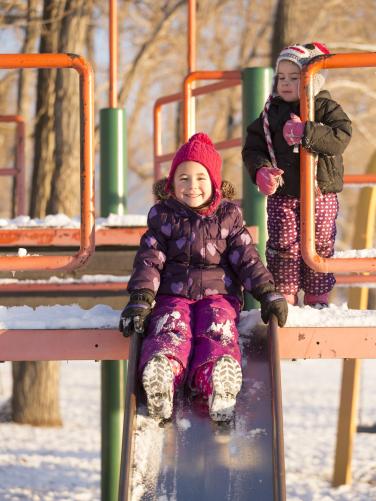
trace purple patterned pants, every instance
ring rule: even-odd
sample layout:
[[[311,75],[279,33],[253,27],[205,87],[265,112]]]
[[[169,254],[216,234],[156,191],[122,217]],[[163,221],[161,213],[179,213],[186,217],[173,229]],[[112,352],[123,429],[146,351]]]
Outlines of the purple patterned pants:
[[[191,300],[183,297],[167,295],[157,296],[156,305],[151,315],[147,337],[143,341],[139,368],[141,373],[146,364],[153,356],[162,354],[179,361],[190,384],[192,383],[196,370],[205,364],[215,361],[224,355],[230,355],[240,363],[241,357],[236,324],[238,320],[240,308],[240,302],[236,297],[225,295],[211,295],[199,300]]]
[[[303,261],[300,251],[300,203],[299,199],[281,196],[268,197],[267,203],[268,225],[268,237],[266,255],[268,267],[273,275],[277,289],[281,292],[287,294],[296,294],[301,288],[307,293],[318,295],[329,292],[335,284],[335,279],[333,273],[320,273],[312,270]],[[316,230],[315,241],[317,254],[323,257],[331,257],[334,252],[336,229],[335,221],[338,213],[338,200],[336,194],[330,193],[316,197],[315,220]]]

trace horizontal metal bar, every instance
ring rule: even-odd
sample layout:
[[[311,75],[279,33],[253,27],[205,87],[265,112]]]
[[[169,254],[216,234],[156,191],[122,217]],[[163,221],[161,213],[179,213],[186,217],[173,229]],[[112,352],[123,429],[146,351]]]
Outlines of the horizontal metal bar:
[[[54,228],[38,227],[36,228],[28,228],[0,229],[0,247],[26,247],[37,246],[42,247],[46,246],[67,247],[75,247],[80,245],[80,228]],[[96,246],[117,246],[121,245],[138,246],[142,235],[146,231],[145,227],[121,227],[116,228],[98,228],[95,233]]]
[[[10,361],[53,360],[113,360],[128,359],[128,339],[124,338],[117,329],[31,330],[20,330],[2,329],[0,333],[0,360]],[[278,329],[280,359],[340,359],[347,358],[370,359],[376,358],[376,328],[356,326],[352,327],[286,327]]]
[[[48,282],[42,283],[38,282],[34,283],[29,282],[25,283],[19,282],[15,283],[10,283],[0,284],[0,294],[21,293],[41,293],[80,292],[106,292],[104,291],[113,292],[117,292],[126,291],[128,282],[127,281],[117,282],[78,282],[68,283]]]
[[[17,175],[17,169],[13,168],[4,168],[0,169],[0,175],[3,176],[13,176]]]
[[[47,247],[51,246],[60,247],[79,247],[80,241],[80,232],[79,228],[54,228],[39,227],[35,228],[0,229],[0,247]],[[138,246],[140,242],[141,237],[147,229],[146,227],[124,227],[110,228],[98,228],[95,232],[95,238],[96,246]],[[256,244],[258,240],[258,226],[247,227]]]
[[[376,358],[376,327],[363,327],[359,326],[353,327],[303,327],[285,327],[279,329],[280,351],[280,358],[287,359],[317,359],[321,358],[325,359],[338,358],[369,359]]]
[[[128,356],[128,340],[116,329],[78,329],[56,330],[10,330],[2,329],[0,333],[0,360],[5,361],[80,360],[126,360]]]

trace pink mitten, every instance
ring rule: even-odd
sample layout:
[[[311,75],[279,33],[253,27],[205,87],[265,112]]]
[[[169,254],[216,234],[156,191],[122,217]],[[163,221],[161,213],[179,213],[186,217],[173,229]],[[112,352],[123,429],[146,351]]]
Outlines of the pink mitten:
[[[301,121],[300,117],[292,113],[291,114],[291,119],[286,122],[283,128],[283,134],[284,138],[288,144],[290,146],[301,143],[302,135],[303,137],[304,131],[305,123]]]
[[[264,195],[268,196],[274,194],[278,186],[280,176],[282,175],[284,171],[278,168],[271,168],[264,166],[259,169],[256,174],[256,182],[259,189]]]

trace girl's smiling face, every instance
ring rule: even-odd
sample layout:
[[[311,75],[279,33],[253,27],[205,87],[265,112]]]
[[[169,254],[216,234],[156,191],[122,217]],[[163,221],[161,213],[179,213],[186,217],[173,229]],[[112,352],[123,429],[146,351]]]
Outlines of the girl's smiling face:
[[[299,94],[300,78],[301,72],[299,67],[294,63],[290,61],[286,60],[282,60],[278,65],[277,78],[277,93],[284,101],[289,102],[293,102],[299,100]]]
[[[212,198],[212,183],[207,169],[199,163],[194,161],[185,161],[178,166],[175,172],[173,180],[174,192],[177,200],[187,205],[192,208],[197,208],[207,203]]]

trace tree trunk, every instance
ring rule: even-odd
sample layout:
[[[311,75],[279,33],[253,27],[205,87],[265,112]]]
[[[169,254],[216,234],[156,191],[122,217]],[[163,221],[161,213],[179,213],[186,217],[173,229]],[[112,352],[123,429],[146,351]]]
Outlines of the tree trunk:
[[[64,199],[69,191],[73,193],[79,182],[79,158],[78,154],[79,142],[78,96],[77,92],[71,98],[73,82],[78,89],[78,81],[72,82],[76,73],[72,70],[39,70],[37,82],[37,98],[34,155],[34,166],[30,210],[32,217],[44,217],[48,208],[52,207],[56,213],[65,210],[70,213]],[[59,403],[59,364],[55,362],[18,362],[13,365],[12,417],[16,422],[41,426],[61,426]],[[81,33],[81,27],[88,24],[86,18],[82,25],[79,21],[75,22],[75,17],[82,15],[82,9],[76,8],[76,4],[81,2],[54,0],[44,0],[43,18],[44,22],[40,44],[40,53],[52,52],[67,49],[68,43],[59,45],[59,40],[68,40],[69,36],[73,41],[70,51],[74,52],[77,45],[75,41],[84,39],[85,33]],[[62,167],[66,163],[70,167],[64,180],[61,175]],[[59,191],[59,184],[64,182],[64,190]],[[67,203],[73,205],[73,200],[70,196]],[[49,202],[52,196],[56,199],[53,204]],[[73,175],[73,163],[77,174]],[[79,195],[76,204],[79,208]],[[75,98],[75,104],[71,101]],[[50,186],[54,183],[54,189]]]
[[[59,400],[59,365],[55,362],[17,362],[12,365],[13,379],[12,408],[12,420],[18,423],[34,425],[35,426],[61,426],[62,422],[60,417]]]
[[[295,42],[292,38],[293,32],[293,12],[294,4],[292,0],[279,0],[277,6],[276,10],[272,42],[272,62],[274,67],[277,58],[281,50],[285,47]]]
[[[38,71],[37,88],[37,95],[33,173],[30,206],[30,213],[31,217],[44,217],[46,214],[46,210],[51,191],[51,182],[55,165],[55,132],[54,111],[56,92],[55,86],[56,74],[56,70],[50,69],[42,69]],[[42,35],[40,43],[40,53],[56,53],[58,47],[59,27],[61,20],[65,2],[58,0],[44,0]]]
[[[80,131],[79,102],[79,82],[77,73],[72,70],[59,70],[56,79],[55,124],[55,167],[52,179],[51,190],[47,207],[49,215],[60,212],[70,216],[76,216],[80,214],[80,143],[79,139]],[[60,32],[58,51],[62,53],[73,53],[82,54],[87,38],[87,33],[89,22],[90,2],[83,0],[67,0]]]

